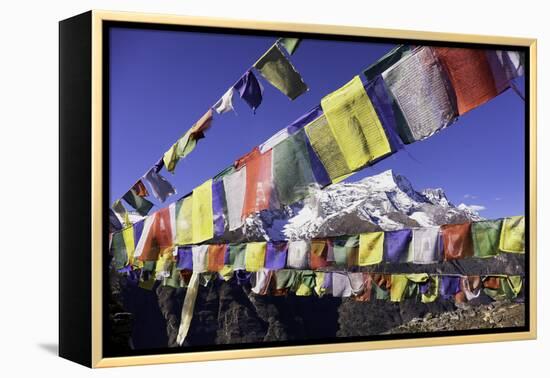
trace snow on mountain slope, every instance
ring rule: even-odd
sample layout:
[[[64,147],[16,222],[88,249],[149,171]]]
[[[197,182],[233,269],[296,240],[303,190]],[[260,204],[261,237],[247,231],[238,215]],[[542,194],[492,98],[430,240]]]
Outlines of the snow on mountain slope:
[[[319,237],[333,236],[380,230],[393,230],[408,227],[429,226],[480,220],[480,215],[466,205],[454,206],[446,197],[443,189],[426,189],[420,192],[415,190],[408,179],[389,170],[354,183],[341,183],[332,185],[324,189],[310,188],[310,196],[301,203],[278,210],[268,210],[248,217],[245,222],[244,233],[246,239],[288,239],[292,240]]]

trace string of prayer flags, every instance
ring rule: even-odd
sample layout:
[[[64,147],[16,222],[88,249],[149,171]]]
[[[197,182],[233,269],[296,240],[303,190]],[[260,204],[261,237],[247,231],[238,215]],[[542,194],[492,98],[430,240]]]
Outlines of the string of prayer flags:
[[[165,202],[168,197],[172,195],[176,194],[176,190],[170,183],[166,178],[159,174],[155,167],[152,167],[145,175],[143,178],[149,185],[154,196],[161,202]]]
[[[441,252],[441,240],[439,227],[427,227],[425,228],[416,228],[412,230],[412,262],[418,264],[427,264],[436,262],[440,260]]]
[[[500,237],[500,241],[499,246],[500,250],[507,252],[514,253],[525,253],[525,216],[512,216],[514,217],[505,218],[502,225],[502,231]]]
[[[458,112],[460,116],[490,100],[498,95],[498,93],[490,66],[485,51],[480,49],[436,47],[433,50],[440,63],[445,69],[450,82],[455,94]]]
[[[215,113],[221,114],[226,113],[232,111],[234,111],[233,102],[233,97],[235,93],[235,91],[234,87],[230,87],[226,92],[212,107],[212,109],[217,112]]]
[[[473,247],[472,236],[470,230],[471,223],[469,223],[446,225],[441,226],[441,232],[443,241],[444,255],[445,261],[460,259],[473,256]]]
[[[502,219],[493,220],[473,222],[471,227],[474,251],[474,256],[484,258],[495,256],[499,254],[499,244],[502,225]]]
[[[154,205],[154,204],[146,199],[142,196],[139,195],[143,193],[141,186],[137,186],[135,185],[123,196],[123,199],[131,206],[141,215],[144,216],[148,214],[151,209]],[[138,182],[142,185],[141,181]],[[145,188],[145,186],[142,187]]]
[[[248,70],[237,82],[234,86],[235,90],[239,93],[240,97],[253,109],[254,113],[260,105],[262,101],[263,92],[263,88],[251,70]]]
[[[282,52],[277,44],[275,44],[253,65],[263,77],[271,84],[292,100],[295,99],[308,90],[307,86],[303,81],[300,75]]]
[[[203,273],[208,271],[208,253],[209,245],[194,245],[192,248],[193,272],[198,273]]]
[[[368,163],[390,153],[391,149],[383,128],[359,76],[355,76],[351,81],[336,91],[324,97],[321,102],[325,117],[350,170],[354,171],[364,166]]]
[[[432,135],[436,132],[446,127],[454,121],[457,116],[457,111],[452,90],[448,84],[447,79],[430,47],[420,47],[415,49],[408,55],[400,60],[382,74],[384,80],[391,93],[397,102],[405,118],[412,137],[412,141],[422,140]]]
[[[192,225],[193,243],[199,243],[213,238],[214,234],[213,218],[212,195],[212,180],[210,179],[193,190],[192,200],[192,217],[193,221]]]
[[[301,39],[297,38],[281,38],[276,42],[285,49],[289,55],[292,55],[298,47],[301,42]]]

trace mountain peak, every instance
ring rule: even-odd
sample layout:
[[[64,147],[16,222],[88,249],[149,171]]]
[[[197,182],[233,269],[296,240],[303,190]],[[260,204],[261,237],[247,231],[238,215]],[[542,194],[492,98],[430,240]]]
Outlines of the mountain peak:
[[[365,178],[357,182],[334,184],[323,189],[312,187],[308,198],[299,204],[288,206],[281,210],[267,210],[249,217],[246,221],[244,237],[252,239],[271,239],[276,240],[287,239],[291,240],[335,236],[382,230],[393,230],[410,227],[429,226],[458,223],[482,219],[479,215],[470,208],[454,206],[447,198],[443,189],[426,189],[420,192],[415,190],[411,182],[404,176],[397,174],[391,169],[379,174]]]

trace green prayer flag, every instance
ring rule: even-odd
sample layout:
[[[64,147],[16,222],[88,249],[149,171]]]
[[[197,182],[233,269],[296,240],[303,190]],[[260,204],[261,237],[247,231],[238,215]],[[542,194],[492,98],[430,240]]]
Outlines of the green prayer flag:
[[[297,38],[280,38],[278,41],[279,44],[284,47],[284,48],[290,56],[291,55],[292,55],[298,47],[301,42],[301,39]]]
[[[404,57],[410,54],[411,50],[411,47],[407,45],[399,45],[391,50],[386,54],[368,67],[367,67],[363,72],[368,81],[372,81],[379,75],[380,75],[385,71]]]
[[[115,269],[122,269],[127,265],[128,261],[128,257],[125,243],[122,231],[113,234],[111,245],[111,253],[113,256],[113,261]]]
[[[253,65],[266,80],[283,93],[293,100],[308,90],[307,86],[303,81],[300,75],[284,55],[278,46],[275,44]]]
[[[295,134],[288,137],[273,148],[273,177],[279,200],[282,204],[291,204],[300,200],[307,196],[309,186],[315,181],[307,148],[305,130],[301,129]]]
[[[148,214],[148,213],[154,205],[153,203],[144,198],[139,196],[136,191],[132,187],[122,198],[131,206],[141,215],[144,216]]]
[[[487,221],[473,222],[471,227],[474,249],[474,256],[483,258],[495,256],[499,254],[499,243],[502,224],[502,220],[491,220]]]

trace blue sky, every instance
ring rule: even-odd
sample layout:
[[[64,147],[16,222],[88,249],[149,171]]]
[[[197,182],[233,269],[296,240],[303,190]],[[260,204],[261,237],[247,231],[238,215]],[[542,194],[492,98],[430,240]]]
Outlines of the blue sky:
[[[122,196],[163,154],[272,44],[277,38],[168,31],[113,28],[110,37],[110,202]],[[407,149],[353,175],[346,181],[354,181],[390,169],[407,177],[417,190],[430,187],[442,187],[452,203],[482,206],[481,216],[493,218],[524,213],[524,110],[524,102],[511,89],[490,102],[462,116],[454,125],[424,141],[408,145]],[[237,114],[229,113],[218,116],[204,138],[187,158],[180,161],[174,175],[162,170],[163,174],[177,187],[178,194],[168,199],[164,206],[174,201],[224,168],[319,103],[322,97],[340,87],[388,51],[394,45],[376,43],[342,42],[304,39],[291,60],[311,90],[293,102],[261,78],[264,89],[264,100],[255,114],[243,101],[236,97],[234,103]],[[524,89],[523,79],[517,84]]]

